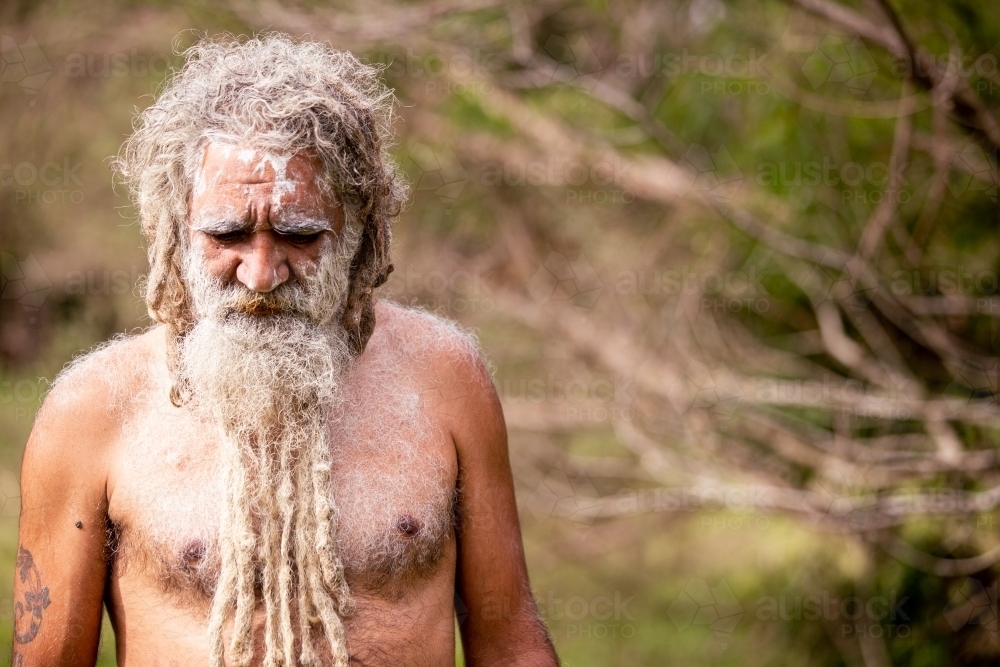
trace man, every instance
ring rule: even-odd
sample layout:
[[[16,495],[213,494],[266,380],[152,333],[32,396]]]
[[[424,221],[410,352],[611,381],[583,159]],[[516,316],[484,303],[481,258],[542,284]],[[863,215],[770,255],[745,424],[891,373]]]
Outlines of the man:
[[[23,458],[20,536],[15,583],[14,665],[75,665],[95,663],[103,604],[108,605],[120,665],[453,665],[456,600],[467,665],[554,665],[557,659],[530,595],[515,505],[502,413],[487,370],[471,340],[442,319],[375,301],[373,292],[389,274],[389,226],[406,192],[387,154],[393,99],[374,70],[344,52],[271,34],[247,41],[205,40],[188,50],[186,64],[139,119],[116,164],[135,199],[151,262],[144,295],[155,326],[140,336],[116,340],[78,361],[57,380],[39,415]]]

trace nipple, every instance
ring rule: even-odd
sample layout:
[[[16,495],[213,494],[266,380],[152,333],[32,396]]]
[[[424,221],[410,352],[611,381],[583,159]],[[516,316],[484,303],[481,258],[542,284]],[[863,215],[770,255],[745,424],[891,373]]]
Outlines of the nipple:
[[[198,566],[204,558],[206,551],[206,546],[204,542],[200,540],[195,540],[187,543],[181,550],[180,558],[183,565],[188,568],[193,568]]]
[[[421,527],[420,521],[408,514],[400,516],[397,520],[396,525],[397,530],[403,537],[412,538],[420,531]]]

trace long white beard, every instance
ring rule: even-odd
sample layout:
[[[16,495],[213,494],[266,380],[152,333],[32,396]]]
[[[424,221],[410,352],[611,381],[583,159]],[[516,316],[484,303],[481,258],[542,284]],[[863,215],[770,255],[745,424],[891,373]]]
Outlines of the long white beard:
[[[191,391],[193,408],[219,431],[226,492],[219,539],[221,567],[209,620],[210,664],[217,667],[224,665],[224,629],[232,618],[228,658],[233,665],[248,665],[254,656],[253,613],[262,602],[265,614],[264,665],[318,665],[314,641],[317,631],[327,639],[334,664],[346,667],[348,659],[342,618],[351,612],[350,596],[336,544],[337,509],[331,493],[329,418],[341,398],[342,378],[352,357],[339,318],[347,293],[349,269],[359,234],[346,234],[337,251],[324,258],[316,274],[299,283],[282,285],[269,295],[255,295],[240,287],[222,287],[208,278],[196,257],[188,268],[187,283],[200,320],[180,343],[180,370]]]

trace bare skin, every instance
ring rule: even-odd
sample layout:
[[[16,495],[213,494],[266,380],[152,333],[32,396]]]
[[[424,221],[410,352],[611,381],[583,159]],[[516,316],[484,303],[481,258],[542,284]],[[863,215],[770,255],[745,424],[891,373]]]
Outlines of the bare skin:
[[[357,612],[345,621],[352,665],[454,665],[455,599],[460,599],[462,639],[468,665],[556,665],[556,659],[531,597],[516,511],[503,416],[487,371],[459,334],[434,319],[395,306],[378,305],[376,332],[346,376],[347,409],[361,411],[363,423],[382,424],[380,433],[363,427],[350,438],[334,436],[334,494],[348,510],[339,517],[338,538]],[[207,663],[207,622],[214,582],[203,561],[213,548],[220,484],[215,433],[186,407],[177,408],[169,402],[164,328],[158,327],[89,358],[56,386],[47,399],[28,441],[22,469],[22,508],[15,599],[14,665],[93,665],[97,652],[103,603],[114,624],[119,665],[194,665]],[[238,281],[253,291],[265,292],[314,270],[319,257],[334,246],[343,226],[343,213],[315,185],[318,162],[300,154],[279,164],[244,152],[208,147],[190,209],[190,241],[203,251],[209,271],[226,282]],[[362,550],[354,545],[372,542],[373,516],[395,517],[385,535],[374,535],[383,548]]]

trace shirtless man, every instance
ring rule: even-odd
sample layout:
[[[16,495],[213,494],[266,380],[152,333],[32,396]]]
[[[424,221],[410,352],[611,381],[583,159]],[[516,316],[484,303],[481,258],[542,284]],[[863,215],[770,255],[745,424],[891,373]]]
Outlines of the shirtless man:
[[[140,336],[115,340],[73,364],[59,377],[40,412],[23,457],[20,535],[15,580],[15,666],[94,665],[104,604],[110,613],[120,665],[454,665],[456,605],[467,665],[556,665],[556,657],[529,590],[499,401],[474,343],[451,324],[429,315],[374,301],[373,292],[389,275],[389,226],[406,193],[386,153],[393,101],[373,70],[346,53],[272,34],[245,42],[205,40],[189,50],[185,66],[141,117],[115,165],[134,195],[151,258],[145,298],[156,325]]]

